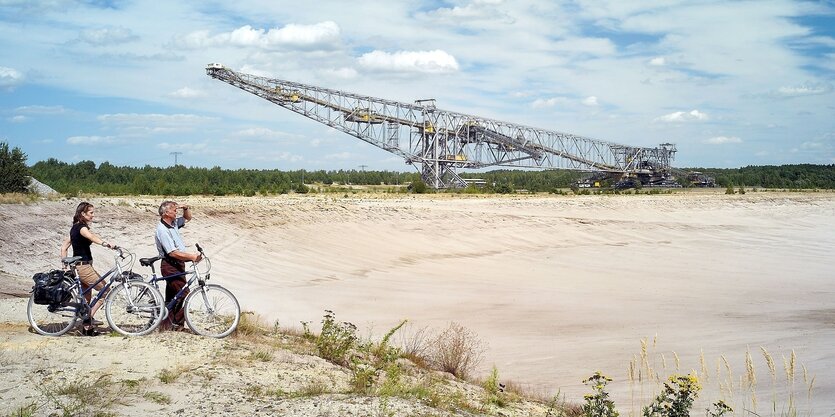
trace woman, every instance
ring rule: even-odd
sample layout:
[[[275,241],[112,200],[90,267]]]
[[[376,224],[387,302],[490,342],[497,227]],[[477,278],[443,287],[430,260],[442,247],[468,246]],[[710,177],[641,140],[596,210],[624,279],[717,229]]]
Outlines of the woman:
[[[90,227],[94,216],[94,206],[87,202],[82,202],[77,206],[69,236],[61,246],[61,258],[66,257],[68,248],[72,246],[74,256],[81,256],[81,260],[76,263],[76,269],[82,283],[82,290],[86,291],[98,281],[100,276],[95,270],[92,265],[93,260],[90,246],[94,243],[109,248],[113,247],[91,231]],[[97,334],[93,325],[93,317],[103,303],[103,297],[92,307],[88,318],[84,320],[82,334],[89,336],[93,336]],[[101,281],[93,288],[98,291],[104,287],[105,283]],[[88,291],[85,295],[86,301],[90,303],[92,291]]]

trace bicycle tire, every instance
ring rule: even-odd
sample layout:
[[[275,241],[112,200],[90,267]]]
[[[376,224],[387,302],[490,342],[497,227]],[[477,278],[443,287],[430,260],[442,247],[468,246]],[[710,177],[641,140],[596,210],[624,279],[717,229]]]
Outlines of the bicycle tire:
[[[60,336],[66,333],[75,327],[78,320],[77,312],[78,306],[82,301],[79,296],[77,289],[72,289],[69,301],[64,303],[60,306],[42,305],[34,303],[34,293],[30,296],[27,308],[27,318],[32,329],[39,334],[46,336]]]
[[[220,338],[226,337],[236,329],[240,320],[240,306],[234,295],[228,290],[216,284],[210,284],[193,288],[184,301],[185,321],[189,328],[196,334],[209,337]]]
[[[128,281],[119,284],[107,295],[105,303],[105,310],[108,323],[112,329],[122,335],[131,337],[149,334],[159,326],[163,318],[164,300],[158,290],[148,283],[140,281]]]

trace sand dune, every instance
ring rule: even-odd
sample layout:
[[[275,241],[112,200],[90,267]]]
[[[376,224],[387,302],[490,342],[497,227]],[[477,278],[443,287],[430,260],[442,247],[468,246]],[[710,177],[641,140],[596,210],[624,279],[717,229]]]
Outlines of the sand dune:
[[[627,367],[641,349],[641,338],[648,338],[656,372],[662,377],[675,372],[674,353],[680,358],[680,373],[701,369],[700,355],[703,351],[709,378],[716,380],[717,360],[724,354],[738,379],[743,372],[745,351],[750,349],[760,376],[761,404],[771,394],[761,345],[774,355],[778,364],[793,351],[816,379],[811,407],[814,415],[835,412],[835,311],[831,253],[835,245],[835,193],[752,193],[730,196],[715,192],[648,196],[511,196],[507,197],[415,196],[344,198],[329,196],[283,196],[272,198],[181,198],[195,208],[195,219],[184,232],[187,243],[201,242],[212,258],[213,279],[233,290],[244,307],[286,325],[319,321],[325,308],[335,311],[339,319],[359,324],[362,333],[379,335],[406,317],[417,327],[439,328],[454,320],[476,331],[489,345],[483,371],[495,365],[503,376],[541,391],[560,392],[579,399],[586,390],[580,381],[598,369],[610,375],[618,404],[629,404]],[[78,199],[5,207],[1,215],[3,244],[0,270],[22,278],[57,264],[58,247]],[[145,257],[154,254],[152,235],[159,199],[105,198],[92,201],[98,206],[97,232]],[[97,248],[96,261],[105,264],[108,252]],[[798,374],[797,390],[805,400],[803,376]],[[704,401],[717,399],[705,392]]]

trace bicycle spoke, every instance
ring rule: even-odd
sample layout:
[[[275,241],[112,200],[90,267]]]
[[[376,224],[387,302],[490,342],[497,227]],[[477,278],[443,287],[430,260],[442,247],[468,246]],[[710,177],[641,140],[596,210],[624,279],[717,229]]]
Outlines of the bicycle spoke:
[[[113,329],[119,333],[128,336],[135,336],[147,334],[154,330],[162,319],[163,305],[162,297],[157,290],[147,283],[134,281],[122,283],[118,286],[108,295],[105,307],[108,322]]]
[[[187,296],[185,303],[185,319],[192,331],[198,334],[211,337],[225,337],[236,329],[240,316],[240,307],[232,293],[220,286],[211,284],[196,288]]]
[[[42,335],[49,336],[59,336],[64,334],[75,327],[77,319],[76,308],[69,306],[58,306],[40,305],[34,303],[34,296],[31,296],[27,307],[27,317],[32,328],[36,332]],[[76,290],[72,290],[70,298],[70,303],[79,303],[79,298]]]

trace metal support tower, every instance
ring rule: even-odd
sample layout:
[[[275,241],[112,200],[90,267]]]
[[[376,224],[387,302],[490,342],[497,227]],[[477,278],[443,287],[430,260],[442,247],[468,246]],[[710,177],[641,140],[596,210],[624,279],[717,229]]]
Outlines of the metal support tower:
[[[419,100],[412,104],[361,95],[294,82],[257,76],[233,71],[219,64],[209,64],[205,70],[210,77],[223,81],[306,117],[341,131],[401,157],[418,168],[425,183],[434,188],[466,187],[466,182],[456,173],[461,169],[475,169],[493,166],[606,172],[614,175],[667,173],[676,150],[673,144],[663,144],[655,148],[631,147],[570,134],[530,127],[436,108],[434,100]]]

